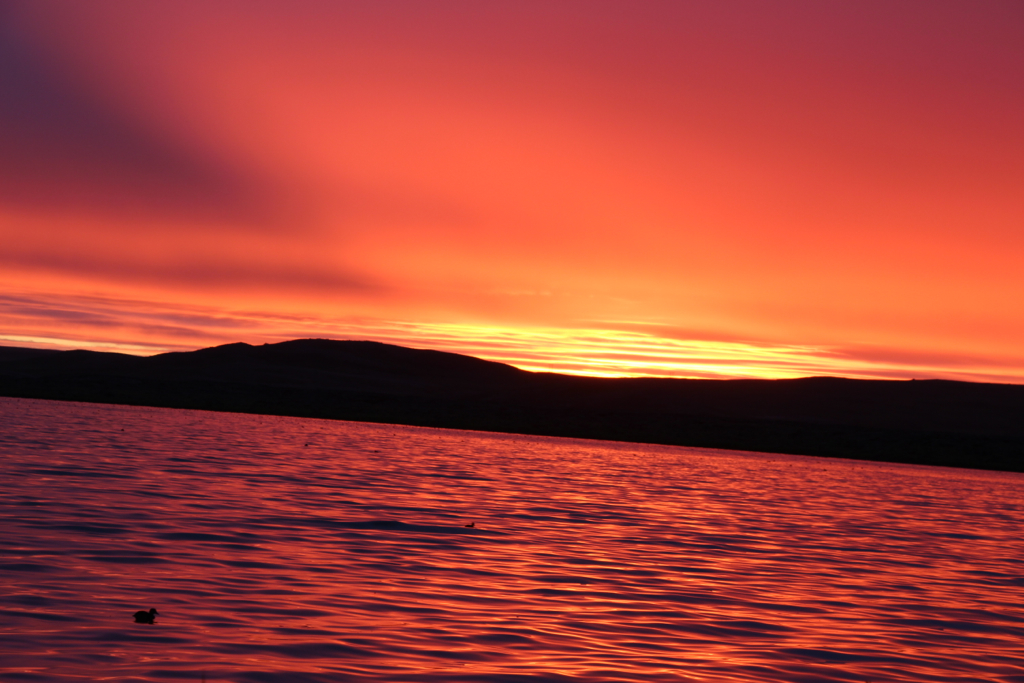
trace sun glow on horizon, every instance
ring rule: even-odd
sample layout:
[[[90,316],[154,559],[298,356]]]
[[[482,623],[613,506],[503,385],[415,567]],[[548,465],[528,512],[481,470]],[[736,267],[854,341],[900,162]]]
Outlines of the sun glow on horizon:
[[[49,298],[0,295],[0,315],[20,319],[21,333],[0,335],[0,344],[65,350],[76,349],[117,352],[146,356],[171,351],[187,351],[241,341],[255,345],[304,338],[365,340],[463,354],[504,363],[524,370],[598,377],[646,377],[708,379],[783,379],[814,376],[838,376],[867,379],[941,378],[970,381],[1024,383],[1024,372],[1007,366],[977,364],[951,370],[924,354],[920,360],[892,362],[865,349],[687,338],[684,334],[647,321],[620,320],[590,321],[575,327],[508,326],[489,324],[422,322],[267,313],[88,296],[53,295]],[[67,325],[67,318],[77,321],[74,327]]]

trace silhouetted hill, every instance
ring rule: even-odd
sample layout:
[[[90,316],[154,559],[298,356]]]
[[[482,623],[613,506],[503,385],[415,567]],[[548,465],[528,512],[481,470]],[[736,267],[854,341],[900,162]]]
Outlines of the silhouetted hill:
[[[1024,471],[1024,386],[930,380],[880,381],[823,377],[788,380],[694,380],[643,378],[604,379],[522,371],[507,365],[457,354],[407,348],[373,342],[305,339],[259,346],[237,343],[190,352],[143,357],[85,351],[57,351],[0,347],[0,395],[355,420],[565,436]]]

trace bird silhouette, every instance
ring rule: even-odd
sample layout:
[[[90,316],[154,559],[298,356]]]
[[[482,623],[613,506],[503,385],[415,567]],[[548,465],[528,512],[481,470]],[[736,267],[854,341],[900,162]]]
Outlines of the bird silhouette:
[[[154,608],[152,608],[148,611],[139,610],[133,615],[136,623],[144,623],[151,624],[155,623],[155,617],[159,612]]]
[[[471,523],[464,525],[467,528],[475,528],[475,522],[471,522]]]

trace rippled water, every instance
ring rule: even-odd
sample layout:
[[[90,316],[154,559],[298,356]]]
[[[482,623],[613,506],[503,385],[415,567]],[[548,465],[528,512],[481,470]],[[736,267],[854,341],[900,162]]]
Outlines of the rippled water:
[[[0,680],[381,681],[837,681],[1024,681],[1024,511],[1021,475],[772,455],[328,421],[0,398],[0,545]],[[157,607],[156,624],[134,624],[132,612]]]

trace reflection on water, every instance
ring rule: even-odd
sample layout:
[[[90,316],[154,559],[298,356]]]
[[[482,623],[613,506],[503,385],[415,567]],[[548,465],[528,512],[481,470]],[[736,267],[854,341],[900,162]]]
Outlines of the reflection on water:
[[[0,544],[0,680],[302,681],[837,681],[1024,681],[1024,512],[1021,475],[757,454],[300,419],[9,399],[0,399]],[[135,623],[133,614],[157,608],[155,623]]]

